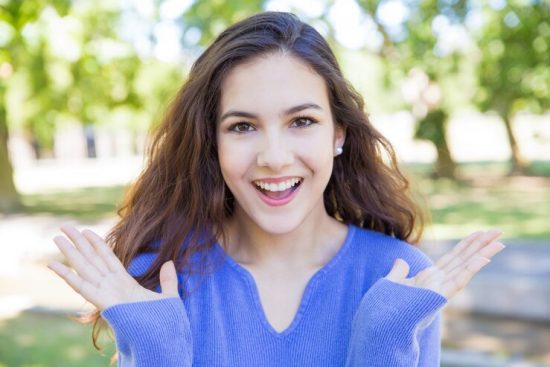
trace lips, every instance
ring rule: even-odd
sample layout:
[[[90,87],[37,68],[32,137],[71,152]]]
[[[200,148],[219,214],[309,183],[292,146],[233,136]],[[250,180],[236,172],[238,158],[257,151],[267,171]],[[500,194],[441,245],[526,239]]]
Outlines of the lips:
[[[284,205],[288,203],[295,197],[301,186],[303,179],[302,179],[293,186],[283,191],[271,191],[263,189],[254,183],[252,183],[261,199],[267,204],[271,206],[279,206]]]

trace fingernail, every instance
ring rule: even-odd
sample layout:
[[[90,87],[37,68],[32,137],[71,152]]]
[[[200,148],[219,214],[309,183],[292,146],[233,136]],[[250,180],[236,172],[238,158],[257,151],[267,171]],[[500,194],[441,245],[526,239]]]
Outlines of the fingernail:
[[[483,257],[484,262],[479,264],[479,266],[478,270],[480,270],[484,267],[488,265],[491,261],[490,259],[486,258]]]
[[[492,244],[497,245],[500,247],[500,250],[504,249],[506,247],[502,242],[498,241],[494,241],[493,243],[492,241]]]

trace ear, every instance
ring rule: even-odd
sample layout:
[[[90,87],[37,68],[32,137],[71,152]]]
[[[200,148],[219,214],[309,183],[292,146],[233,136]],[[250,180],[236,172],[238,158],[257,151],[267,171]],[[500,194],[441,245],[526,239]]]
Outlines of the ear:
[[[336,122],[335,126],[334,145],[335,149],[337,147],[343,147],[346,137],[346,129],[344,125]]]

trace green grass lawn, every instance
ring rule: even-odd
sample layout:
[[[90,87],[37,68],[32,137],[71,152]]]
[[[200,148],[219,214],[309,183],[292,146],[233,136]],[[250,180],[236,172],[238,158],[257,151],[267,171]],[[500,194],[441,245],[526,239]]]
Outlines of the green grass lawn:
[[[504,239],[524,239],[533,240],[550,239],[550,163],[533,165],[532,169],[539,176],[506,176],[507,168],[504,164],[478,163],[459,166],[459,180],[438,179],[440,180],[428,179],[428,171],[425,166],[411,166],[406,168],[410,175],[413,187],[418,196],[418,200],[425,207],[429,217],[429,221],[425,234],[425,238],[446,239],[458,239],[476,230],[496,227],[504,230]]]
[[[21,195],[24,207],[24,213],[29,215],[42,214],[48,214],[56,216],[68,216],[76,220],[89,221],[98,220],[115,215],[117,206],[122,199],[125,187],[123,186],[114,186],[110,187],[92,187],[69,190],[50,191],[45,193]]]
[[[91,324],[82,325],[63,316],[32,313],[22,313],[14,318],[0,320],[0,367],[82,367],[109,366],[110,359],[114,352],[114,343],[108,337],[105,331],[102,331],[99,343],[103,349],[100,353],[93,347],[91,337]]]

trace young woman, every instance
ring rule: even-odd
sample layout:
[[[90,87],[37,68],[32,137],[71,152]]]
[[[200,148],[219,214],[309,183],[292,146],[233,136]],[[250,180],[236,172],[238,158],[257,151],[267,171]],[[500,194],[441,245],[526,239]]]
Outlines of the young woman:
[[[75,290],[98,308],[90,319],[98,326],[105,319],[115,333],[119,366],[439,366],[441,309],[503,246],[498,240],[500,231],[475,232],[434,264],[412,244],[419,240],[421,231],[418,209],[408,196],[408,182],[400,172],[391,145],[370,124],[361,98],[343,77],[336,60],[325,40],[312,28],[290,13],[264,12],[231,26],[199,57],[157,131],[148,152],[148,163],[119,210],[120,220],[104,240],[91,231],[62,225],[65,235],[53,238],[75,272],[56,261],[48,265]]]

